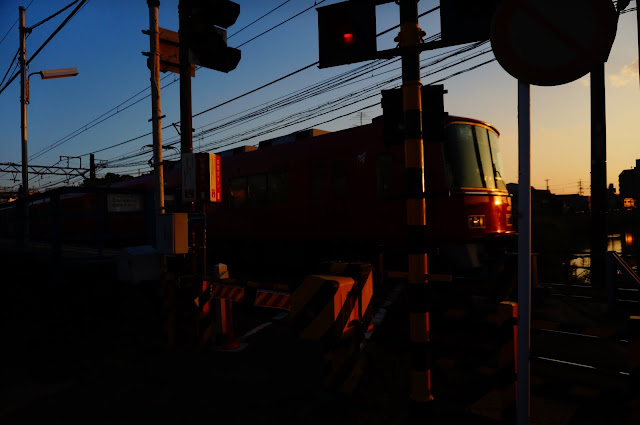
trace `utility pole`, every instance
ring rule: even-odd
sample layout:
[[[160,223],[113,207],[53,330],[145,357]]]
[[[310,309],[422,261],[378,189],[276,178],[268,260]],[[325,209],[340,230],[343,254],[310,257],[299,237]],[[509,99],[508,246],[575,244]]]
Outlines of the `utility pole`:
[[[546,183],[546,190],[549,191],[549,179],[545,179]]]
[[[152,121],[154,160],[155,180],[155,207],[157,215],[164,214],[164,187],[162,145],[162,123],[161,108],[160,85],[160,62],[159,39],[158,12],[158,8],[160,4],[160,0],[147,0],[149,11],[150,61],[149,62],[151,74],[152,114],[150,121]]]
[[[19,10],[19,24],[20,46],[19,52],[21,99],[21,144],[22,166],[22,178],[21,195],[23,208],[23,212],[22,216],[23,220],[22,230],[23,234],[21,239],[22,249],[26,249],[28,244],[29,228],[29,217],[28,198],[29,194],[28,183],[28,160],[27,137],[27,96],[28,84],[26,64],[26,34],[31,30],[26,28],[25,13],[26,9],[20,5]]]
[[[422,112],[420,70],[420,50],[409,49],[418,46],[422,41],[422,32],[418,25],[418,0],[400,0],[400,15],[401,31],[397,39],[401,48],[408,48],[402,55],[402,86],[404,118],[406,129],[404,145],[405,153],[405,167],[407,183],[407,198],[406,202],[408,231],[408,291],[410,302],[410,345],[411,349],[410,420],[425,424],[433,424],[433,396],[431,390],[431,355],[429,331],[429,315],[427,271],[427,257],[425,245],[426,219],[426,210],[424,172],[424,152],[422,132]]]
[[[583,194],[582,180],[580,179],[578,183],[579,195],[580,196],[584,195]]]

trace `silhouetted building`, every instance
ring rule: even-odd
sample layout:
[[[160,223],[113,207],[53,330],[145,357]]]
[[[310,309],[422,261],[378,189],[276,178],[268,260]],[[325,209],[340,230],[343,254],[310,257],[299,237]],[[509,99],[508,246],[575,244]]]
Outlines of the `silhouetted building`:
[[[623,170],[619,175],[619,182],[620,196],[622,199],[627,198],[634,198],[636,206],[640,198],[640,160],[636,159],[636,166],[631,169]]]
[[[612,183],[610,183],[607,192],[607,206],[609,211],[615,211],[619,210],[623,208],[623,198],[616,193],[616,190]]]
[[[555,195],[558,201],[560,202],[563,214],[582,214],[590,212],[590,197],[577,194],[569,194],[567,195]]]
[[[541,215],[580,214],[590,213],[590,197],[577,194],[561,195],[552,194],[549,190],[539,190],[531,187],[531,206],[532,214]],[[513,198],[512,202],[515,211],[517,210],[518,196],[518,184],[514,183],[508,183],[507,188]]]

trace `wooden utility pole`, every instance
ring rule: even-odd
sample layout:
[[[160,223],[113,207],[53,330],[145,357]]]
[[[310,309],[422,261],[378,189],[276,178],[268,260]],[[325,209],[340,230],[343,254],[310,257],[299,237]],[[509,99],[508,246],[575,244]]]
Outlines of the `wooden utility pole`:
[[[152,115],[150,121],[152,122],[155,180],[155,204],[156,214],[164,214],[164,187],[163,164],[162,141],[162,122],[161,107],[160,84],[160,62],[159,39],[158,12],[158,8],[160,4],[159,0],[147,0],[149,11],[149,27],[150,49],[149,67],[151,74]]]

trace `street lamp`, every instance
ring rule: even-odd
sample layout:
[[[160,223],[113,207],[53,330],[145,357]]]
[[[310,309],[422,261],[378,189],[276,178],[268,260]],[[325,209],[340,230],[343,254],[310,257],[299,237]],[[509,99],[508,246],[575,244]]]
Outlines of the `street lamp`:
[[[44,70],[32,73],[25,79],[23,74],[24,93],[21,97],[21,104],[22,112],[21,116],[22,142],[22,194],[24,197],[28,196],[28,165],[27,142],[27,121],[26,106],[30,100],[30,85],[29,80],[32,75],[39,74],[43,80],[48,79],[71,77],[78,75],[78,70],[74,67],[72,68],[67,68],[48,70]]]
[[[28,75],[26,83],[26,88],[25,101],[28,105],[30,98],[30,89],[29,78],[35,74],[39,74],[43,80],[48,79],[62,78],[69,77],[77,76],[78,72],[77,68],[61,68],[63,69],[44,70],[32,73]]]
[[[22,190],[20,195],[24,198],[23,201],[24,210],[23,215],[24,219],[23,228],[23,242],[26,244],[29,232],[28,203],[26,199],[29,195],[28,184],[28,164],[27,141],[27,110],[26,106],[29,102],[29,78],[35,74],[39,74],[42,79],[64,78],[78,75],[78,70],[75,68],[68,68],[48,70],[44,70],[32,73],[26,76],[25,56],[22,54],[21,61],[21,129],[22,165]]]

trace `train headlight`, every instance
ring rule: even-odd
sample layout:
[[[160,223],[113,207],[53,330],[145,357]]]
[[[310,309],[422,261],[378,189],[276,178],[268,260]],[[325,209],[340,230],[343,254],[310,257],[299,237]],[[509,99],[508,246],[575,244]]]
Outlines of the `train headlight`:
[[[468,217],[468,227],[471,228],[485,228],[485,216],[483,215],[471,215],[469,216]]]

